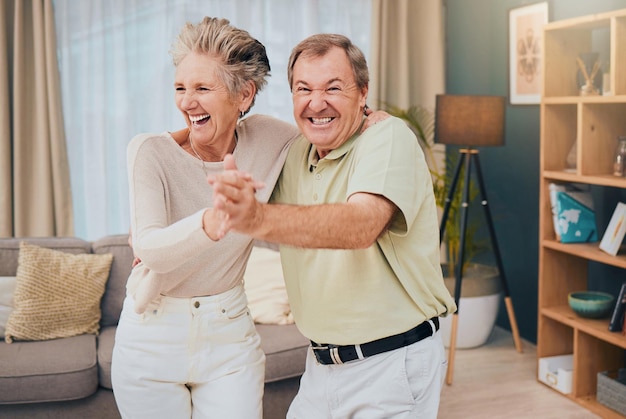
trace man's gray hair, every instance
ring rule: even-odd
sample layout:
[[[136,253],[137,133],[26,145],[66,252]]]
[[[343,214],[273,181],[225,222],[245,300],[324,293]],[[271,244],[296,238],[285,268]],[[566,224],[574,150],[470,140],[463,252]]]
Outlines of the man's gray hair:
[[[360,89],[367,87],[369,82],[369,73],[365,57],[361,50],[346,37],[338,34],[319,34],[308,37],[295,46],[289,59],[288,68],[288,79],[291,90],[293,87],[293,69],[296,62],[300,57],[320,57],[325,55],[332,47],[338,47],[344,50],[352,66],[354,76],[357,87]]]

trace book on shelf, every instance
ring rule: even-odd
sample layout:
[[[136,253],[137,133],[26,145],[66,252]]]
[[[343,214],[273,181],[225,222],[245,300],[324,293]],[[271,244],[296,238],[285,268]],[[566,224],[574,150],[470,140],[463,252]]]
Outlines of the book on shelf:
[[[558,219],[557,204],[557,192],[565,192],[566,188],[564,184],[553,183],[549,183],[549,195],[550,199],[552,216],[553,220],[553,225],[555,232],[557,240],[561,241],[560,240],[560,232]]]
[[[600,243],[600,249],[613,256],[617,255],[619,249],[626,233],[626,204],[619,202],[616,207]]]
[[[551,182],[548,186],[554,228],[556,239],[564,243],[587,242],[594,242],[598,240],[593,200],[588,185],[583,185],[568,183],[559,183]]]
[[[622,285],[615,304],[608,327],[609,331],[614,332],[623,331],[624,325],[624,315],[626,308],[626,283],[623,283]]]

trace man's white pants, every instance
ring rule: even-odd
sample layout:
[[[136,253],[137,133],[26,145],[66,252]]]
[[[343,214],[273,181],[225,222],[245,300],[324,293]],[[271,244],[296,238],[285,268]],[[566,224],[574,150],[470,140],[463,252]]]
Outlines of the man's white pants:
[[[123,418],[235,418],[261,418],[264,380],[265,356],[260,347],[260,340],[249,312],[243,286],[239,286],[219,295],[206,297],[180,298],[164,297],[158,309],[139,315],[135,313],[131,296],[126,298],[117,331],[112,363],[112,379],[115,398]]]
[[[436,419],[440,400],[440,394],[447,369],[447,360],[440,333],[438,332],[432,336],[405,347],[366,358],[339,365],[319,365],[310,347],[307,357],[305,373],[302,377],[299,392],[291,405],[287,415],[287,419],[358,419],[421,418]]]

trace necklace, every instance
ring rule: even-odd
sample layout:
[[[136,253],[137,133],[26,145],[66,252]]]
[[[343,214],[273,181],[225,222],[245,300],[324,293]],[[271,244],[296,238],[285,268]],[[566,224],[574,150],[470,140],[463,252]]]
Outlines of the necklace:
[[[196,157],[201,161],[203,170],[206,176],[207,175],[208,177],[208,174],[205,163],[204,159],[202,158],[196,150],[192,140],[191,132],[189,132],[188,137],[189,142],[192,150]],[[236,131],[235,132],[235,137],[234,143],[235,141],[235,147],[237,146],[238,142],[238,135]],[[234,147],[233,149],[232,153],[233,151],[234,153]]]
[[[198,159],[201,161],[202,165],[203,172],[205,173],[205,176],[208,176],[208,173],[205,164],[205,162],[200,156],[196,150],[193,143],[191,133],[191,131],[188,136],[189,142],[192,150]]]

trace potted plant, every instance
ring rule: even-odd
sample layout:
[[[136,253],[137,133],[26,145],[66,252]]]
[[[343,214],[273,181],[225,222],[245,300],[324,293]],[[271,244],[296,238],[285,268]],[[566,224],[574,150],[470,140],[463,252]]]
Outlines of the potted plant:
[[[469,221],[466,231],[461,296],[459,316],[457,348],[468,348],[482,345],[488,338],[495,322],[499,308],[501,291],[497,267],[473,263],[473,259],[488,248],[485,241],[477,239],[478,223]],[[414,105],[406,109],[386,104],[385,109],[389,114],[403,119],[415,134],[424,153],[433,179],[433,187],[437,206],[443,210],[453,179],[453,169],[457,166],[460,155],[456,153],[446,153],[444,147],[434,143],[435,116],[433,112],[422,106]],[[442,243],[445,247],[445,254],[442,268],[447,288],[454,296],[455,282],[454,274],[459,252],[461,229],[461,206],[464,177],[458,179],[455,193],[452,197]],[[450,327],[445,318],[442,321],[442,335],[445,345],[449,345]],[[472,178],[469,187],[469,202],[473,202],[479,193],[478,188]]]

